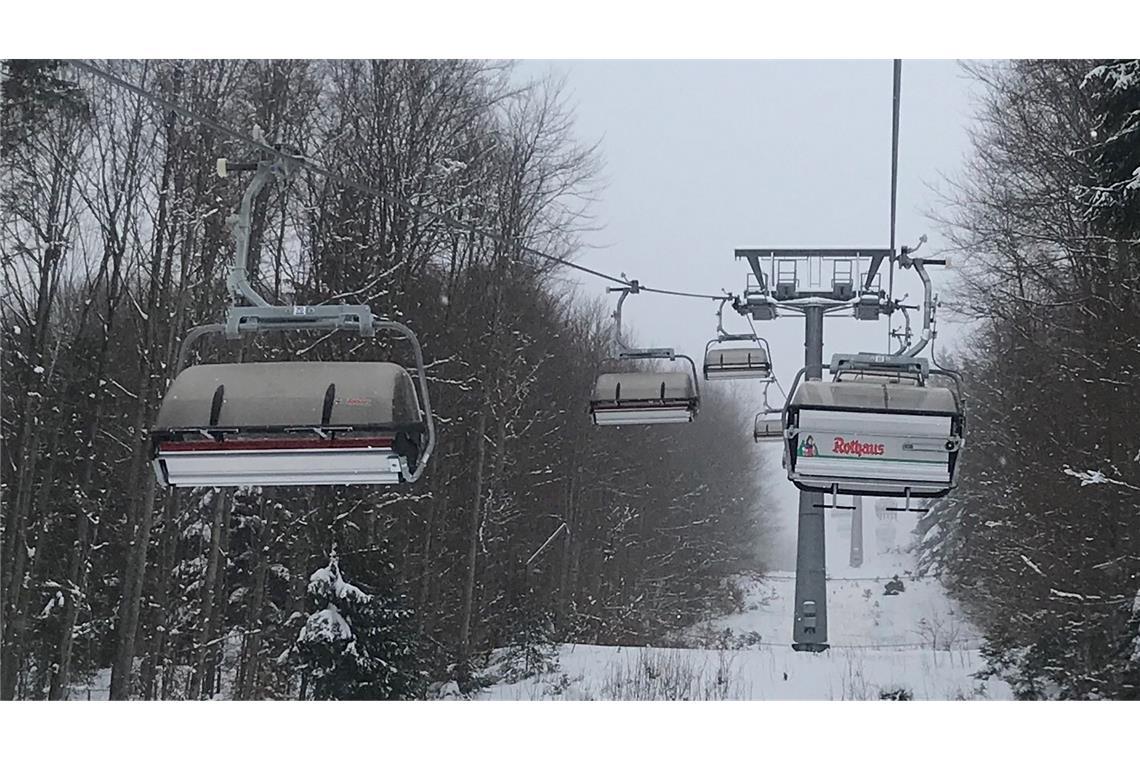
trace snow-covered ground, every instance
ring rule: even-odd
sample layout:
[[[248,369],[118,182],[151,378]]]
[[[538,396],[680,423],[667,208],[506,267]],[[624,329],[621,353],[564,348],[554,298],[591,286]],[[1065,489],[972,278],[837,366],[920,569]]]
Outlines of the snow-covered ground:
[[[76,684],[71,687],[69,699],[73,701],[104,701],[109,699],[111,668],[106,668],[96,672],[88,682]]]
[[[499,683],[482,691],[476,698],[495,700],[600,699],[638,700],[655,699],[690,699],[864,700],[882,698],[885,694],[905,689],[913,699],[1009,699],[1009,690],[1003,683],[980,683],[971,676],[983,664],[975,651],[892,650],[851,649],[836,647],[822,654],[796,653],[788,647],[729,650],[608,647],[571,644],[560,646],[556,671],[513,683]]]
[[[911,579],[913,558],[899,549],[909,539],[915,516],[899,515],[878,520],[870,509],[864,524],[864,560],[860,568],[849,567],[851,524],[850,512],[828,513],[828,605],[830,650],[816,655],[791,650],[794,574],[782,572],[740,581],[746,593],[744,611],[694,627],[685,637],[686,648],[634,648],[564,644],[558,648],[555,670],[512,683],[500,682],[482,691],[477,698],[501,700],[572,699],[878,699],[882,694],[905,689],[914,699],[1010,699],[1008,685],[998,681],[982,682],[972,676],[985,664],[977,651],[982,639],[945,593],[938,579]],[[883,596],[884,584],[896,574],[904,581],[906,591],[896,596]]]
[[[914,699],[1011,699],[1009,687],[1001,681],[981,682],[972,675],[985,664],[979,654],[980,635],[961,615],[936,578],[912,579],[913,558],[901,549],[910,540],[915,518],[912,514],[877,517],[868,509],[864,527],[864,561],[860,567],[850,568],[851,513],[829,511],[827,532],[829,651],[818,654],[794,652],[791,647],[794,574],[778,571],[761,578],[739,579],[745,594],[744,611],[695,626],[682,636],[682,648],[608,647],[567,643],[558,647],[554,670],[511,683],[503,680],[475,695],[480,700],[612,699],[771,699],[806,700],[879,699],[882,694],[905,689]],[[100,671],[90,684],[74,686],[71,699],[107,699],[110,670]],[[906,591],[896,596],[883,596],[884,584],[896,574],[904,581]],[[445,687],[444,695],[458,697],[458,689]],[[228,698],[228,683],[217,698]]]

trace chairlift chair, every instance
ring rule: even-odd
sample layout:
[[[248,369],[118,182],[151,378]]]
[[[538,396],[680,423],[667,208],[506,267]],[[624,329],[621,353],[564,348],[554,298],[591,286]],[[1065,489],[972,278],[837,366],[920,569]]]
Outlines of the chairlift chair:
[[[783,410],[774,408],[769,405],[767,394],[769,386],[765,384],[762,411],[758,412],[754,418],[753,437],[756,443],[768,441],[784,441]]]
[[[771,382],[772,376],[771,354],[766,340],[754,334],[729,334],[723,328],[723,309],[727,299],[720,301],[717,311],[717,335],[706,344],[703,368],[704,380],[729,379],[758,379]],[[748,344],[743,346],[735,346],[723,347],[725,343]]]
[[[659,424],[689,422],[695,417],[699,404],[695,373],[677,372],[640,372],[606,373],[599,375],[591,400],[590,408],[594,423],[600,426],[613,426],[627,424]]]
[[[959,455],[964,441],[964,418],[959,392],[925,383],[930,374],[946,375],[959,382],[953,373],[929,369],[927,360],[912,357],[859,354],[833,356],[830,370],[833,381],[811,380],[800,382],[805,370],[798,372],[783,416],[786,445],[785,465],[790,479],[801,490],[839,494],[905,497],[909,505],[910,497],[933,498],[947,494],[955,485]]]
[[[426,428],[410,373],[398,364],[377,362],[263,362],[259,363],[197,365],[180,372],[167,391],[152,432],[155,470],[161,484],[179,487],[212,486],[352,484],[363,483],[395,484],[401,481],[401,472],[416,469]]]
[[[764,411],[757,413],[754,419],[754,441],[758,443],[766,441],[783,440],[784,436],[784,429],[780,411]]]
[[[377,319],[365,305],[271,306],[251,286],[246,275],[251,202],[273,175],[289,173],[294,161],[276,152],[275,158],[235,166],[219,161],[219,175],[231,170],[257,170],[253,181],[245,193],[235,225],[237,252],[228,282],[232,302],[225,323],[194,327],[181,344],[176,376],[167,390],[151,433],[152,461],[159,484],[172,487],[281,485],[392,484],[417,481],[423,473],[436,441],[422,353],[416,334],[403,324]],[[370,338],[378,331],[395,332],[409,341],[415,358],[416,382],[402,365],[385,362],[273,362],[197,365],[185,369],[192,345],[206,334],[221,333],[231,340],[247,333],[296,330],[321,331],[349,330]]]
[[[715,348],[707,347],[703,369],[705,380],[730,379],[750,379],[771,380],[771,365],[768,352],[762,344],[750,336],[730,336],[719,340],[739,339],[753,341],[753,345],[747,347],[725,348]]]
[[[621,314],[624,301],[628,295],[639,292],[637,281],[632,280],[630,287],[610,289],[621,293],[614,315],[616,341],[620,349],[613,361],[621,362],[650,360],[687,361],[690,371],[665,371],[653,370],[638,372],[627,371],[602,373],[597,377],[589,403],[589,411],[595,425],[605,426],[664,424],[691,422],[699,410],[699,385],[695,363],[690,357],[676,353],[672,348],[657,348],[637,349],[626,347],[621,341]]]

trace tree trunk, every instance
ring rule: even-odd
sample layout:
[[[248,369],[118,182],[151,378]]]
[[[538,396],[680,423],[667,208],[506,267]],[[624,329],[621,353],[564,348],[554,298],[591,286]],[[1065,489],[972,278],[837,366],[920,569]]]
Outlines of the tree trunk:
[[[210,551],[205,581],[202,585],[202,609],[198,637],[195,648],[195,663],[190,683],[189,699],[196,700],[200,698],[205,674],[206,656],[211,633],[214,608],[215,588],[221,552],[223,526],[227,521],[224,514],[229,510],[233,492],[231,488],[221,490],[221,497],[215,505],[211,533]]]
[[[10,602],[13,611],[9,620],[8,640],[5,649],[12,663],[12,673],[27,669],[27,664],[24,653],[28,619],[27,598],[28,589],[37,586],[43,557],[44,538],[48,525],[46,513],[36,523],[36,531],[32,542],[27,542],[25,525],[24,549],[16,564],[18,572],[13,578]],[[49,502],[49,495],[55,484],[55,474],[59,457],[48,453],[46,471],[43,476],[35,497],[29,501],[32,506],[38,505],[41,512]],[[54,451],[59,432],[58,426],[53,430],[47,443],[47,451]],[[25,572],[24,564],[28,551],[34,552],[31,565]],[[7,699],[28,697],[14,692],[12,696],[4,695]],[[40,663],[38,670],[42,673],[46,667],[46,661]],[[32,510],[28,517],[33,518],[36,510]]]
[[[129,560],[124,572],[124,594],[119,608],[118,643],[112,668],[110,700],[128,700],[131,693],[131,681],[140,606],[153,518],[155,495],[157,484],[155,477],[147,477],[145,483],[139,525],[130,544]]]
[[[568,631],[570,589],[571,579],[571,556],[577,528],[576,521],[576,476],[572,469],[567,485],[565,522],[567,526],[567,530],[562,542],[562,550],[560,560],[556,626],[560,634],[564,636]]]
[[[170,641],[169,630],[170,585],[174,570],[174,560],[177,552],[178,538],[177,518],[181,500],[181,491],[174,489],[166,500],[160,544],[161,552],[158,564],[157,583],[154,608],[157,616],[154,623],[155,639],[145,660],[141,677],[141,692],[144,699],[151,700],[158,698],[158,684],[160,673],[165,672],[163,664],[170,658],[166,650]],[[163,684],[164,693],[167,687]]]
[[[208,640],[213,642],[207,649],[210,653],[207,660],[206,676],[202,681],[211,685],[209,691],[203,695],[210,698],[219,693],[221,688],[221,678],[227,638],[223,632],[227,609],[227,593],[226,572],[228,563],[233,501],[232,496],[223,513],[220,542],[220,554]]]
[[[57,661],[53,674],[49,698],[53,700],[68,699],[68,688],[71,678],[71,662],[75,627],[82,604],[86,598],[87,578],[91,552],[98,530],[98,522],[92,528],[97,500],[89,494],[96,458],[96,441],[101,425],[106,395],[98,385],[105,373],[110,342],[110,328],[114,324],[115,296],[111,294],[107,322],[104,327],[94,377],[94,390],[97,399],[86,438],[87,453],[77,487],[76,536],[68,577],[70,588],[66,599],[59,641]],[[116,293],[119,268],[117,259],[111,285],[112,294]]]
[[[437,575],[434,571],[435,534],[437,523],[445,522],[447,511],[447,497],[437,485],[430,501],[424,534],[420,589],[416,608],[419,633],[421,637],[431,630],[435,617],[431,609],[431,600],[435,598],[432,592],[437,580]],[[438,452],[430,463],[428,476],[433,483],[438,483],[439,473],[439,464],[442,458]]]
[[[485,406],[480,411],[475,433],[476,441],[476,456],[474,478],[474,491],[472,499],[471,518],[469,526],[465,578],[463,590],[459,644],[459,657],[464,676],[469,668],[470,640],[477,561],[478,535],[482,514],[483,474],[486,452],[485,437],[487,412]]]
[[[43,427],[38,421],[38,405],[33,397],[31,416],[33,420],[28,441],[23,442],[14,509],[5,526],[8,533],[5,549],[5,558],[11,557],[4,603],[3,653],[0,683],[0,700],[12,700],[16,697],[17,676],[24,668],[21,643],[26,627],[24,593],[26,582],[26,565],[29,547],[27,532],[32,502],[33,480],[39,457],[39,437]]]
[[[266,579],[269,565],[269,555],[268,542],[272,535],[272,521],[275,508],[270,501],[263,499],[259,506],[263,523],[258,530],[255,550],[257,559],[254,578],[252,599],[247,611],[246,627],[241,658],[242,665],[240,669],[241,678],[237,685],[235,699],[255,699],[259,697],[258,674],[260,667],[263,620],[262,615],[264,604]]]

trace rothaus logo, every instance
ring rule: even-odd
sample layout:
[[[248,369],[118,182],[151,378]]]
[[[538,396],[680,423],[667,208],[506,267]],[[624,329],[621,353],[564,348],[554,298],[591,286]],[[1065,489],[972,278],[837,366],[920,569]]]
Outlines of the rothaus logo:
[[[882,456],[885,452],[885,445],[878,443],[865,443],[858,440],[852,440],[848,441],[841,437],[835,437],[832,452],[836,454],[840,454],[862,456]]]

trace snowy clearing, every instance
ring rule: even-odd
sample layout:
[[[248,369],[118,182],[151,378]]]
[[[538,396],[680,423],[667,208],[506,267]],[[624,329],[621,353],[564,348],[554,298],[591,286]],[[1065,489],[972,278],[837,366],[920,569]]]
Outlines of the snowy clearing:
[[[573,699],[771,699],[824,700],[879,699],[881,694],[906,690],[915,699],[1011,699],[1008,685],[994,680],[983,683],[972,676],[985,665],[977,650],[981,640],[945,596],[936,580],[907,581],[907,590],[898,596],[882,597],[882,582],[838,579],[829,582],[829,608],[832,649],[820,654],[794,652],[790,647],[791,613],[795,581],[788,575],[751,582],[745,612],[698,627],[691,632],[693,642],[704,644],[701,648],[640,648],[565,644],[558,648],[556,670],[513,683],[500,682],[480,693],[477,698],[498,700]]]
[[[555,670],[512,683],[500,682],[482,691],[476,698],[494,700],[601,699],[695,699],[874,700],[904,690],[913,700],[1012,699],[1011,689],[1003,681],[981,681],[973,676],[986,664],[978,652],[983,638],[961,613],[936,578],[912,579],[913,557],[897,548],[895,536],[906,530],[877,531],[878,550],[859,568],[848,568],[846,555],[850,534],[849,517],[828,519],[828,563],[833,569],[828,582],[829,651],[815,655],[791,650],[794,574],[783,572],[739,581],[745,593],[744,611],[690,628],[674,648],[613,647],[572,644],[559,646]],[[885,597],[884,584],[896,574],[903,580],[905,592]]]
[[[788,647],[741,650],[673,649],[564,645],[559,649],[557,671],[511,684],[501,682],[481,693],[478,698],[491,700],[604,699],[636,700],[655,699],[692,699],[873,700],[888,692],[909,691],[914,699],[1007,699],[1011,696],[1005,684],[992,682],[981,684],[971,676],[983,663],[975,651],[875,650],[836,647],[823,654],[796,653]]]

